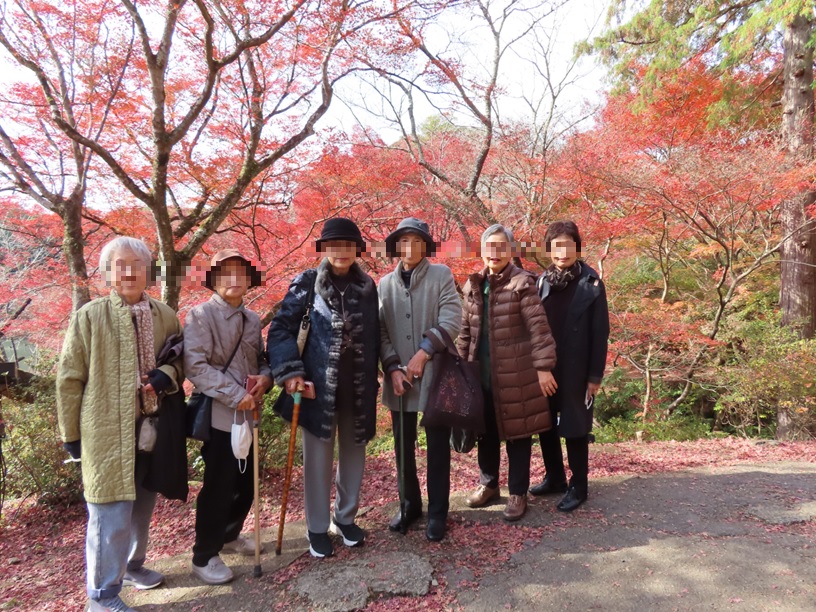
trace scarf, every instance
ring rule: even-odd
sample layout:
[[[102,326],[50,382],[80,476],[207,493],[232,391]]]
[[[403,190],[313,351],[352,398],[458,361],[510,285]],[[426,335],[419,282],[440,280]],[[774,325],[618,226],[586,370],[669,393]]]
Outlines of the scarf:
[[[143,390],[141,381],[143,377],[156,368],[156,363],[154,343],[154,328],[149,299],[144,293],[141,300],[137,303],[129,306],[134,323],[138,363],[137,386],[140,396],[142,414],[149,415],[157,412],[157,399],[155,393],[147,393]]]
[[[580,276],[581,272],[581,265],[580,261],[576,261],[573,265],[566,269],[561,269],[553,264],[544,271],[544,275],[552,290],[557,291],[563,290],[571,281]]]

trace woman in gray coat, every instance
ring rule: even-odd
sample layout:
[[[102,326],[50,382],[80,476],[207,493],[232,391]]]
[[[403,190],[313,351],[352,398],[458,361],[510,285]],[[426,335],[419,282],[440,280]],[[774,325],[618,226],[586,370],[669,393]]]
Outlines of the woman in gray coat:
[[[401,258],[394,271],[383,277],[379,285],[381,354],[383,368],[386,373],[382,402],[390,409],[395,442],[397,470],[402,472],[404,481],[400,509],[388,526],[393,532],[406,527],[422,515],[422,502],[416,463],[417,413],[426,409],[433,378],[433,369],[426,366],[435,353],[431,336],[436,336],[442,343],[441,329],[455,341],[461,322],[461,305],[451,270],[447,266],[429,263],[427,256],[435,254],[435,245],[426,223],[413,218],[406,218],[386,239],[387,255]],[[433,542],[444,539],[449,501],[450,475],[450,428],[426,427],[427,447],[428,519],[426,537]],[[400,430],[399,402],[403,404],[404,431]],[[400,465],[400,445],[404,447],[404,464]],[[406,381],[411,388],[405,390]]]

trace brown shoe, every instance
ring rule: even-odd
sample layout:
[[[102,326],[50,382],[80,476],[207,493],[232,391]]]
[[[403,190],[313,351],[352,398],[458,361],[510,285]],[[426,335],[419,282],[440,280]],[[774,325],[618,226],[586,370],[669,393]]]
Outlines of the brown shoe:
[[[472,508],[477,508],[482,507],[494,500],[499,498],[500,492],[498,488],[491,488],[484,485],[479,485],[476,490],[467,497],[465,501],[468,506]]]
[[[517,521],[525,515],[527,508],[527,494],[523,495],[510,495],[505,508],[503,512],[503,516],[506,521]]]

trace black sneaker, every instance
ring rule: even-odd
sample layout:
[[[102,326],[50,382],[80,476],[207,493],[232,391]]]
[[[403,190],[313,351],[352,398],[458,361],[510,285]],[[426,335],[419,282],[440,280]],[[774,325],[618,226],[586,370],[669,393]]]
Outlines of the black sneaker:
[[[333,555],[333,547],[331,539],[327,533],[315,533],[308,530],[307,536],[310,546],[309,550],[311,555],[314,557],[319,558],[329,557]]]
[[[331,527],[332,534],[342,536],[344,544],[349,547],[354,547],[363,544],[365,537],[365,532],[354,523],[346,525],[338,523],[333,521]]]

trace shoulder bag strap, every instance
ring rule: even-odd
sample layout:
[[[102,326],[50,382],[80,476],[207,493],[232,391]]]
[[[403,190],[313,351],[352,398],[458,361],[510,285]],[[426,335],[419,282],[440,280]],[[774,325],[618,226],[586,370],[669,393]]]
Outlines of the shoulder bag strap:
[[[244,327],[245,321],[243,312],[241,312],[241,319],[242,323],[241,328],[241,332],[238,341],[235,346],[227,362],[220,372],[225,373],[228,369],[242,342],[243,337]]]
[[[307,296],[305,309],[299,328],[297,338],[297,343],[299,354],[302,355],[305,348],[305,344],[308,337],[311,324],[311,318],[310,318],[314,303],[315,289],[317,274],[315,274],[315,277],[310,284],[309,290]]]

